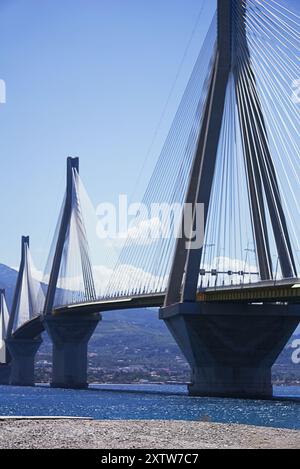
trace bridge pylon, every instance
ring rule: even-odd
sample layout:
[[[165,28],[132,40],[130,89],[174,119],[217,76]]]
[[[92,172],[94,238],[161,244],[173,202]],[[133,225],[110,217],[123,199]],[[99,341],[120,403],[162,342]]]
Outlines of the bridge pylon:
[[[160,313],[192,368],[192,382],[189,393],[197,395],[242,397],[268,397],[272,396],[271,368],[299,321],[299,316],[291,305],[263,304],[197,304],[196,300],[203,249],[188,249],[189,240],[182,236],[177,243],[165,304]],[[217,44],[196,152],[194,158],[185,202],[192,205],[196,215],[196,204],[205,204],[205,229],[207,224],[208,211],[212,190],[229,80],[234,79],[241,133],[245,144],[243,149],[249,192],[250,209],[260,280],[271,280],[273,275],[266,209],[268,210],[283,278],[296,278],[297,274],[291,244],[265,124],[263,110],[260,102],[247,39],[247,0],[218,0],[218,31]],[[246,95],[240,92],[240,83],[243,67],[249,71],[253,93]],[[248,109],[248,114],[244,115],[244,109]]]
[[[8,385],[10,381],[11,366],[10,361],[11,361],[9,353],[7,349],[5,341],[6,337],[9,318],[9,314],[5,296],[5,290],[1,288],[0,293],[0,385]]]
[[[35,386],[35,373],[34,371],[36,354],[42,342],[41,333],[20,337],[16,334],[19,328],[39,314],[37,310],[37,305],[33,283],[36,281],[31,278],[29,255],[29,237],[22,237],[21,246],[21,261],[14,294],[12,308],[9,320],[7,333],[6,342],[11,358],[11,367],[10,384],[16,386]]]
[[[59,276],[73,211],[77,209],[77,219],[82,217],[78,209],[80,205],[75,186],[75,179],[79,173],[79,158],[68,157],[67,162],[67,176],[66,193],[55,251],[47,292],[43,317],[43,323],[52,341],[53,347],[53,361],[51,386],[57,388],[82,389],[87,387],[87,357],[88,343],[101,318],[100,314],[80,314],[80,306],[75,314],[68,313],[61,315],[54,315],[55,298],[56,292],[59,287]],[[83,246],[80,246],[80,252],[85,294],[85,301],[92,301],[96,299],[91,263],[89,258],[87,241],[84,233]],[[80,219],[81,232],[85,232],[83,219]]]

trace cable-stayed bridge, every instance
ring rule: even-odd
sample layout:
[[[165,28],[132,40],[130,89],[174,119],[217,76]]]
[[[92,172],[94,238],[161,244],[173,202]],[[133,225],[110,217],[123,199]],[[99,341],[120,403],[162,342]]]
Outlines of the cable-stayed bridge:
[[[158,212],[149,214],[139,210],[134,224],[128,232],[119,255],[112,262],[105,241],[99,249],[107,254],[98,282],[99,270],[95,266],[88,228],[88,198],[80,179],[78,158],[68,158],[66,191],[42,285],[37,289],[31,272],[28,242],[23,240],[22,259],[15,297],[9,322],[6,342],[12,355],[13,383],[33,383],[33,359],[40,342],[40,334],[46,328],[53,342],[53,386],[80,388],[86,386],[87,344],[104,311],[146,307],[160,307],[160,318],[164,320],[192,368],[191,394],[203,395],[266,397],[272,395],[271,367],[300,321],[299,195],[300,138],[299,133],[300,106],[296,86],[300,77],[299,50],[300,17],[285,5],[274,0],[220,0],[170,130],[144,195],[142,207],[159,206]],[[162,208],[173,208],[166,216]]]

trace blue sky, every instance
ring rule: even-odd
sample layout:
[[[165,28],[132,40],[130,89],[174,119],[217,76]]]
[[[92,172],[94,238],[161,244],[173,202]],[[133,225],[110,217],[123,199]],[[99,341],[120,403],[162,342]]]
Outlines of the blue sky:
[[[0,0],[0,78],[5,80],[7,87],[7,103],[0,106],[1,137],[0,141],[1,175],[0,193],[1,201],[1,245],[0,262],[15,266],[19,261],[19,239],[22,234],[30,234],[33,257],[41,269],[49,248],[64,190],[65,176],[65,160],[68,155],[80,156],[82,178],[94,204],[106,201],[115,201],[120,192],[138,199],[146,185],[152,169],[175,112],[197,56],[215,4],[213,0]],[[184,61],[155,144],[146,163],[145,159],[184,55]],[[202,17],[193,36],[186,57],[185,51],[201,9]],[[298,0],[286,0],[285,4],[297,6]],[[143,176],[137,181],[142,168]]]
[[[145,186],[197,56],[214,6],[212,0],[154,0],[150,1],[128,0],[0,0],[0,41],[1,45],[0,78],[5,80],[7,88],[7,104],[0,106],[1,137],[0,142],[1,166],[1,249],[0,262],[15,266],[19,261],[19,239],[22,234],[30,234],[34,259],[41,269],[48,251],[64,190],[65,160],[68,155],[81,157],[81,176],[94,203],[114,201],[119,193],[133,194],[141,168],[145,168],[136,195],[137,199]],[[202,22],[198,24],[186,56],[155,145],[145,165],[145,159],[154,134],[192,34],[203,3]]]

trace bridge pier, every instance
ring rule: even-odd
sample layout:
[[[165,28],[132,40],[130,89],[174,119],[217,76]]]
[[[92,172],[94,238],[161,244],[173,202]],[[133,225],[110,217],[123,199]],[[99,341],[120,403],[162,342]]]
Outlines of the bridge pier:
[[[33,339],[16,339],[12,337],[6,340],[7,347],[11,356],[11,369],[10,384],[16,386],[34,386],[35,384],[34,367],[36,354],[42,342],[41,336],[39,336]]]
[[[189,387],[190,395],[200,396],[246,398],[258,398],[262,399],[271,398],[273,394],[271,371],[273,365],[300,321],[299,305],[267,304],[258,305],[246,304],[183,303],[161,309],[160,316],[164,321],[184,354],[192,369],[192,381]]]
[[[10,383],[11,368],[11,364],[10,363],[8,364],[0,364],[0,385],[9,385]]]
[[[0,340],[0,385],[8,385],[10,381],[11,367],[11,363],[10,365],[11,360],[4,340],[3,339],[2,344]]]
[[[88,362],[87,357],[88,347],[88,343],[101,318],[100,314],[96,314],[85,316],[70,315],[62,316],[47,316],[44,321],[45,327],[53,343],[53,366],[51,387],[57,388],[76,389],[84,389],[88,387],[87,378],[87,370]]]

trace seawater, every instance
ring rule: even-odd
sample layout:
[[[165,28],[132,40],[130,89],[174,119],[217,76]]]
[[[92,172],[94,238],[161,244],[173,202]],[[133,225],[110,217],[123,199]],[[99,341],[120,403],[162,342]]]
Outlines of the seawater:
[[[79,391],[54,389],[40,385],[33,388],[28,388],[5,386],[0,386],[0,416],[65,416],[88,417],[99,420],[166,420],[207,421],[221,423],[233,423],[294,429],[300,430],[300,387],[279,387],[275,388],[276,399],[269,401],[189,397],[185,386],[169,385],[91,385],[89,390]]]

